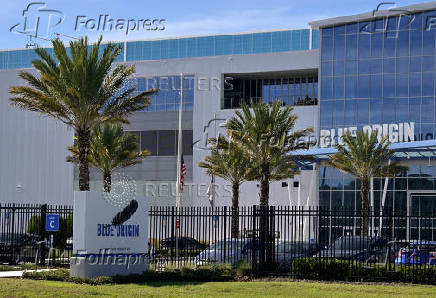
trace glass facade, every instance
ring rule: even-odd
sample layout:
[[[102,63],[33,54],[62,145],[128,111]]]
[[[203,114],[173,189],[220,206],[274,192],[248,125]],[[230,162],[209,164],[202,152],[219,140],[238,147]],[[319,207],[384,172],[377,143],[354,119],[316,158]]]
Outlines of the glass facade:
[[[127,42],[127,61],[153,60],[183,58],[240,54],[252,54],[274,52],[310,50],[310,29],[303,29],[301,30],[292,30],[268,32],[230,35],[223,35],[199,37],[172,39],[164,40]],[[313,30],[312,39],[312,49],[318,49],[318,31]]]
[[[436,125],[435,116],[435,41],[436,29],[427,22],[433,17],[436,17],[436,11],[428,11],[401,18],[395,16],[321,29],[321,64],[320,68],[321,80],[320,110],[321,120],[321,129],[326,130],[354,126],[361,130],[363,125],[386,124],[408,122],[414,122],[414,141],[433,139]]]
[[[385,178],[375,178],[373,181],[373,196],[374,204],[372,205],[376,213],[379,213],[383,205],[383,212],[394,210],[397,213],[406,215],[408,211],[410,216],[419,215],[432,216],[436,209],[436,165],[409,165],[409,172],[396,176],[395,179],[389,179],[384,204],[382,203]],[[332,208],[344,207],[356,210],[361,210],[360,189],[360,184],[358,180],[348,174],[344,174],[332,168],[326,167],[321,167],[319,173],[319,184],[320,188],[319,197],[319,202],[320,206]],[[423,239],[432,240],[436,239],[436,231],[433,231],[433,236],[426,235],[431,231],[421,228],[419,232],[417,221],[412,221],[409,229],[411,239]],[[396,222],[393,225],[393,236],[399,238],[404,237],[407,231],[404,223]],[[342,231],[336,231],[338,235],[342,235]],[[408,199],[408,192],[410,196]]]
[[[24,68],[28,68],[32,67],[32,61],[39,58],[33,49],[19,49],[21,50],[0,51],[0,69],[9,69]],[[124,58],[124,47],[122,51],[116,59],[115,62],[123,62]],[[54,57],[53,48],[45,48],[53,58]],[[124,45],[121,42],[120,45]],[[105,47],[102,45],[102,49]]]
[[[360,129],[368,125],[414,122],[414,141],[434,139],[436,126],[435,111],[435,54],[436,30],[428,21],[436,17],[436,11],[428,11],[400,18],[395,16],[324,28],[320,32],[321,38],[320,62],[320,130],[337,131],[341,128],[354,127]],[[436,192],[436,166],[407,163],[409,171],[389,180],[385,202],[383,206],[382,196],[385,179],[381,178],[373,180],[373,192],[374,208],[379,211],[381,206],[401,212],[408,212],[408,192],[423,191]],[[361,209],[360,192],[360,182],[352,176],[344,174],[333,168],[321,167],[319,171],[319,205],[333,208],[343,206],[357,210]],[[435,197],[411,198],[409,211],[413,213],[418,208],[432,210],[436,201]],[[398,238],[406,229],[398,224]]]
[[[154,60],[197,57],[225,55],[240,54],[249,54],[291,51],[310,50],[310,29],[302,29],[300,30],[290,30],[269,32],[242,34],[209,36],[148,41],[142,41],[126,42],[126,61]],[[26,68],[31,67],[31,62],[37,57],[33,49],[19,49],[21,50],[0,51],[0,69]],[[312,49],[318,49],[319,34],[317,30],[312,30]],[[124,62],[124,47],[122,53],[117,57],[116,62]],[[49,53],[53,51],[53,48],[48,48]]]
[[[249,104],[251,100],[256,101],[262,98],[267,104],[277,100],[281,101],[284,105],[316,105],[318,101],[318,79],[316,75],[301,75],[299,76],[285,76],[281,78],[235,78],[228,81],[228,88],[224,90],[224,97],[223,108],[228,109],[239,108],[242,101]]]
[[[419,191],[417,192],[427,191],[436,195],[436,166],[420,165],[409,165],[409,172],[396,176],[394,180],[389,178],[385,203],[382,204],[382,196],[385,180],[384,178],[375,178],[373,182],[373,195],[374,203],[373,208],[378,212],[383,205],[385,210],[389,210],[393,209],[397,212],[402,213],[407,213],[407,198],[408,192]],[[354,177],[348,174],[342,173],[333,168],[327,167],[321,167],[319,171],[319,202],[320,206],[332,208],[344,207],[356,210],[361,210],[360,189],[360,182]],[[435,207],[436,200],[426,205],[422,213],[426,210],[431,212]],[[412,199],[410,211],[413,211],[414,202]]]
[[[129,85],[136,88],[138,93],[155,88],[159,88],[159,92],[151,96],[151,104],[145,111],[178,111],[179,107],[181,87],[181,76],[162,76],[160,77],[154,77],[148,78],[144,77],[140,77],[130,81]],[[194,90],[195,86],[194,75],[183,75],[183,110],[189,111],[193,111],[194,95]]]

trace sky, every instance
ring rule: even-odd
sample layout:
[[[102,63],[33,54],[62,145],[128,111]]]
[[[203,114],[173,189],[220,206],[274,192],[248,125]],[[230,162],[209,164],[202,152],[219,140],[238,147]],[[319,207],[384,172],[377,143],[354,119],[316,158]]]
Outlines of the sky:
[[[279,29],[291,29],[308,28],[308,22],[338,16],[349,15],[371,11],[377,7],[381,0],[305,0],[301,1],[287,0],[251,0],[247,1],[233,0],[208,1],[188,0],[179,1],[113,0],[37,0],[33,1],[15,0],[2,0],[2,10],[0,10],[0,49],[23,48],[28,43],[29,35],[36,35],[41,38],[31,40],[41,46],[49,46],[50,42],[46,40],[59,36],[66,41],[73,37],[87,36],[94,42],[102,33],[104,41],[146,40],[182,36],[191,36],[264,31]],[[99,15],[109,15],[105,18],[114,20],[113,29],[109,30],[109,23],[104,31],[91,28],[98,25]],[[397,7],[431,1],[395,0]],[[156,26],[144,21],[148,19],[152,21],[156,19]],[[39,16],[39,25],[36,31],[35,22]],[[25,27],[23,12],[28,19]],[[103,16],[100,20],[101,28],[103,23]],[[119,25],[115,30],[114,26],[118,21]],[[146,30],[155,27],[159,30]],[[131,30],[127,30],[128,23]],[[388,4],[386,8],[392,7]]]

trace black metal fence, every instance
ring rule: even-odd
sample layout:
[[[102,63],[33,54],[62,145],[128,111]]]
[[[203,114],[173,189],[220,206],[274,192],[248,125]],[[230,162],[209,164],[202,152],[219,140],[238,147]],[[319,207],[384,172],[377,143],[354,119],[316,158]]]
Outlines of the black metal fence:
[[[0,263],[16,264],[23,263],[33,263],[43,265],[69,265],[69,259],[72,255],[73,212],[72,206],[37,205],[33,204],[0,204]],[[58,230],[51,232],[46,230],[47,220],[47,216],[54,216],[57,218],[53,226]]]
[[[285,206],[266,207],[253,206],[234,209],[227,207],[188,207],[178,209],[174,207],[152,207],[149,212],[149,244],[151,265],[158,271],[173,267],[230,264],[234,266],[246,265],[256,274],[286,274],[300,278],[323,278],[357,280],[367,279],[382,280],[421,281],[426,278],[436,282],[436,210],[426,210],[409,212],[389,210],[372,210],[364,217],[360,211],[346,209],[308,208],[300,208]],[[68,265],[72,253],[73,209],[69,206],[0,204],[0,262],[13,264],[25,262],[53,265]],[[47,220],[53,215],[58,215],[58,232],[47,231]]]
[[[346,209],[300,208],[283,206],[267,207],[252,206],[240,208],[236,210],[226,207],[209,208],[205,207],[179,208],[169,207],[153,207],[150,211],[150,248],[151,264],[158,270],[164,270],[169,267],[194,266],[221,264],[229,264],[236,266],[244,262],[257,274],[290,274],[297,278],[320,277],[334,277],[334,270],[337,274],[346,275],[346,279],[360,279],[364,274],[366,279],[387,280],[385,279],[407,280],[408,274],[417,270],[431,270],[436,278],[436,210],[410,214],[384,209],[383,211],[372,210],[363,218],[360,211]],[[366,226],[362,228],[363,222],[367,222]]]

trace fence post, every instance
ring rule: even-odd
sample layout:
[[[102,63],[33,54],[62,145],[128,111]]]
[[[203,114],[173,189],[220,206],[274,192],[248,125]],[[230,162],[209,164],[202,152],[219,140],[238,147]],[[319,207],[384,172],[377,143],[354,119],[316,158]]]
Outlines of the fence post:
[[[47,209],[47,204],[45,204],[40,206],[40,220],[39,235],[40,235],[42,239],[40,247],[40,263],[43,267],[46,263],[46,245],[45,232],[45,228]]]
[[[252,217],[251,224],[252,222],[251,233],[251,240],[254,248],[254,244],[256,244],[256,249],[252,249],[251,252],[252,261],[251,259],[252,272],[257,275],[257,259],[258,261],[257,254],[259,253],[257,245],[258,243],[258,239],[256,239],[256,223],[257,219],[256,214],[256,205],[253,205],[252,208],[251,219]]]
[[[175,208],[173,205],[171,208],[171,239],[170,243],[174,240],[174,246],[177,246],[177,243],[178,239],[176,238],[175,227]],[[170,253],[171,252],[170,256],[172,263],[174,259],[174,248],[172,244],[170,244]]]
[[[12,204],[12,209],[11,224],[12,222],[11,229],[11,243],[15,243],[15,209],[15,204]],[[14,265],[16,262],[15,249],[12,249],[12,257],[11,261]],[[12,246],[13,248],[13,245]]]
[[[228,254],[226,241],[227,239],[227,206],[224,206],[224,210],[223,208],[224,213],[223,220],[224,238],[224,263],[226,263],[227,257],[227,252]],[[232,244],[230,244],[230,249],[232,249]],[[230,243],[232,243],[232,239],[230,239]]]
[[[317,256],[318,264],[318,268],[320,268],[321,260],[321,251],[322,251],[321,247],[325,245],[323,244],[325,243],[321,242],[321,238],[322,228],[321,230],[322,222],[322,213],[321,215],[322,210],[322,206],[318,206],[317,208],[318,214],[318,229],[317,233],[318,237],[317,236],[318,245],[317,250],[318,248],[318,258]]]

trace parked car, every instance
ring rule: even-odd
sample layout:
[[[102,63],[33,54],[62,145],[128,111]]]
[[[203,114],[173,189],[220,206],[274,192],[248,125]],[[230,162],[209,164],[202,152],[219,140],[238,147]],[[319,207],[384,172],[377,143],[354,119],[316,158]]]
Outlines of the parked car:
[[[37,235],[32,234],[20,233],[0,233],[0,261],[12,263],[25,262],[34,262],[39,246],[39,242],[41,241],[41,237]]]
[[[413,241],[411,242],[398,242],[390,243],[399,248],[397,257],[395,259],[395,265],[436,265],[436,241]]]
[[[388,250],[387,247],[388,241],[384,238],[380,237],[362,236],[342,236],[337,239],[329,246],[314,257],[319,256],[323,258],[350,259],[365,262],[383,262]]]
[[[242,260],[251,261],[251,254],[253,250],[259,250],[259,241],[250,239],[228,238],[230,239],[224,239],[214,243],[208,248],[200,253],[194,260],[194,264],[198,266],[216,264],[230,264],[234,265],[238,262]]]
[[[278,265],[280,269],[288,270],[292,268],[291,267],[293,260],[300,258],[310,257],[318,252],[320,248],[318,244],[314,243],[299,241],[285,241],[277,244],[275,248],[274,260]]]
[[[160,242],[159,249],[161,250],[165,250],[176,249],[176,247],[181,250],[196,250],[200,251],[205,249],[208,246],[204,243],[200,242],[197,240],[191,237],[181,237],[177,238],[177,247],[176,245],[176,241],[175,237],[171,237],[165,239]]]
[[[206,250],[202,251],[194,260],[195,265],[223,264],[225,263],[234,265],[243,259],[249,263],[253,261],[253,257],[258,258],[262,246],[260,240],[256,239],[234,239],[225,239],[217,242],[212,245]],[[284,241],[276,244],[272,243],[274,247],[273,256],[273,262],[277,264],[281,269],[290,269],[293,260],[297,258],[312,256],[318,250],[316,243],[302,242],[296,242]]]

